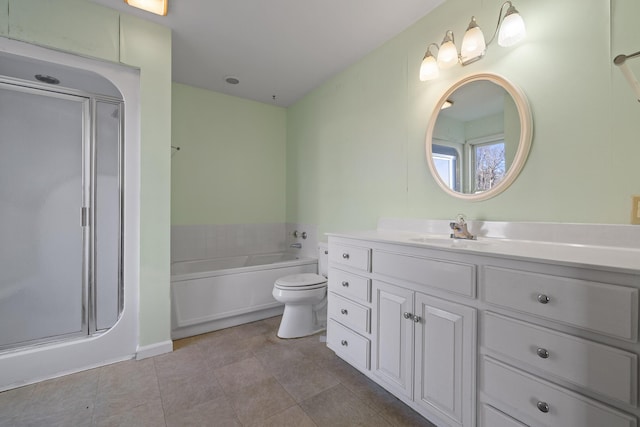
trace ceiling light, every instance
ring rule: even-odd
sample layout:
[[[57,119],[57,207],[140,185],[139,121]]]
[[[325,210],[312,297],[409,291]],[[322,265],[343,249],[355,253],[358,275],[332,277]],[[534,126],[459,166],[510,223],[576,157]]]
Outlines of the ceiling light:
[[[229,84],[234,85],[240,84],[238,83],[240,82],[238,78],[233,76],[229,76],[225,77],[225,81]]]
[[[432,42],[428,47],[420,67],[420,80],[424,81],[437,78],[439,74],[439,69],[447,69],[458,63],[464,66],[479,60],[485,55],[487,48],[498,34],[498,45],[506,47],[511,46],[521,41],[526,35],[526,30],[522,18],[517,10],[510,1],[506,1],[500,8],[498,22],[491,40],[486,44],[484,36],[473,15],[463,38],[460,55],[457,51],[454,40],[454,34],[452,30],[447,30],[440,46]],[[438,49],[437,62],[430,51],[431,46],[436,46]],[[508,7],[503,17],[504,6]]]
[[[159,15],[166,16],[167,14],[168,0],[124,0],[128,5],[150,12]]]

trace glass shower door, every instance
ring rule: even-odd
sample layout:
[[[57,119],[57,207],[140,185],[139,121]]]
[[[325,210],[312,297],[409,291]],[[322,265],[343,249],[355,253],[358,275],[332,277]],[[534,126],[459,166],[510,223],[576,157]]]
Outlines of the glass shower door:
[[[88,153],[87,122],[90,101],[84,97],[60,94],[0,83],[0,349],[57,337],[87,334],[86,307],[87,303],[88,247],[83,206],[88,206],[88,181],[84,167]]]

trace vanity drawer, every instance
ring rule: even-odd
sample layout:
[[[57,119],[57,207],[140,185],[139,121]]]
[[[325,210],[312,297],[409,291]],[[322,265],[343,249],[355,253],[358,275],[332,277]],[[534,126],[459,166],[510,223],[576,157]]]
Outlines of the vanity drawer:
[[[491,313],[485,313],[483,327],[484,346],[489,350],[530,365],[557,377],[577,385],[628,404],[635,405],[637,398],[637,355],[626,351],[505,317]]]
[[[527,427],[527,426],[498,410],[489,405],[484,404],[480,406],[479,421],[480,427]]]
[[[331,269],[328,280],[328,284],[329,290],[341,295],[366,302],[371,302],[371,280],[368,278],[360,276],[336,269]]]
[[[636,427],[636,418],[629,415],[555,385],[539,379],[489,358],[485,357],[482,361],[482,376],[483,392],[497,401],[494,406],[507,413],[525,417],[534,421],[532,424],[546,426],[615,427]]]
[[[363,247],[339,244],[331,244],[329,250],[329,259],[334,263],[352,268],[369,272],[371,263],[371,251],[369,248]]]
[[[359,368],[368,370],[370,366],[370,341],[331,319],[327,321],[327,346],[335,352],[340,357],[347,361],[354,366]]]
[[[614,337],[632,341],[637,340],[638,306],[638,289],[610,284],[495,267],[485,267],[481,287],[481,296],[486,302],[509,309],[523,312]]]
[[[373,251],[373,272],[390,277],[398,278],[450,292],[470,297],[475,297],[476,291],[476,266],[474,265],[421,257],[409,256],[410,255],[379,251]]]
[[[328,311],[329,317],[358,332],[363,334],[370,333],[370,309],[340,296],[332,292],[329,292],[328,299]]]

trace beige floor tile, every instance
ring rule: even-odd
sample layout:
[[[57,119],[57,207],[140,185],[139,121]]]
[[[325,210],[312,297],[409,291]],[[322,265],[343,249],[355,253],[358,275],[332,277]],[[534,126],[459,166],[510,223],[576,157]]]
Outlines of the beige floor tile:
[[[436,426],[399,400],[397,399],[380,407],[378,413],[391,424],[395,427],[436,427]]]
[[[203,352],[205,360],[209,367],[215,369],[230,364],[235,363],[253,356],[253,351],[256,346],[255,340],[250,339],[239,339],[233,334],[228,334],[224,335],[219,335],[216,337],[208,339],[199,344]]]
[[[158,427],[165,426],[165,419],[160,399],[156,399],[137,406],[133,407],[124,411],[118,411],[108,415],[94,417],[94,421],[93,425],[97,427]]]
[[[155,371],[154,362],[151,358],[140,361],[127,361],[101,368],[98,390],[95,402],[94,417],[101,419],[113,414],[119,414],[154,401],[160,402],[160,395],[157,377]]]
[[[51,427],[66,427],[70,426],[77,427],[88,427],[92,426],[93,404],[89,407],[85,408],[73,408],[60,410],[46,414],[28,414],[21,417],[18,417],[11,421],[11,424],[6,424],[7,426],[16,427],[38,427],[42,426]]]
[[[278,370],[275,376],[278,381],[285,389],[297,402],[301,402],[325,390],[335,386],[341,382],[325,369],[321,368],[313,362],[303,361],[301,363],[293,364],[286,369]]]
[[[238,418],[243,425],[247,425],[258,420],[264,420],[290,407],[295,405],[295,401],[275,379],[269,378],[259,383],[248,386],[228,394],[227,396]]]
[[[235,335],[240,339],[250,338],[253,337],[270,333],[273,329],[273,327],[267,323],[260,321],[250,323],[241,325],[231,328],[234,335]]]
[[[166,415],[185,410],[197,405],[214,399],[223,395],[224,393],[218,382],[216,376],[210,371],[204,370],[200,373],[192,376],[177,377],[175,376],[168,379],[158,378],[163,408]]]
[[[284,345],[270,345],[258,350],[254,351],[255,355],[266,368],[272,372],[276,372],[283,369],[287,369],[291,366],[303,362],[305,358],[304,354],[292,347]]]
[[[155,370],[159,379],[164,380],[176,380],[180,378],[195,376],[208,369],[202,349],[195,345],[184,347],[169,353],[154,357]]]
[[[56,413],[68,412],[72,413],[78,410],[82,413],[88,412],[90,416],[93,409],[94,403],[97,393],[99,375],[100,369],[93,369],[41,382],[37,384],[30,398],[30,405],[24,410],[23,415],[36,417]]]
[[[301,403],[300,406],[305,411],[318,426],[336,427],[359,426],[390,426],[390,424],[379,415],[371,408],[361,401],[352,393],[341,384],[340,384]]]
[[[5,391],[0,393],[0,425],[10,425],[12,424],[8,421],[13,419],[14,417],[22,415],[24,410],[31,404],[31,397],[37,385],[36,384]]]
[[[196,405],[186,410],[167,415],[166,420],[167,427],[241,427],[242,425],[235,415],[235,413],[226,397],[221,396],[210,401]]]
[[[273,378],[272,374],[266,370],[260,362],[254,356],[241,361],[219,368],[214,371],[223,390],[227,393],[232,393],[242,388],[259,383],[267,379]]]
[[[293,406],[262,421],[258,421],[250,425],[250,427],[315,427],[316,425],[299,406]]]

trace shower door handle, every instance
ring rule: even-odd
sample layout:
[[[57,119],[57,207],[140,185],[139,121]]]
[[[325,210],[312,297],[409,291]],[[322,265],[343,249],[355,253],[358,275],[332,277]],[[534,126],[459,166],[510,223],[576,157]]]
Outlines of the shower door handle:
[[[81,210],[81,226],[84,227],[88,226],[90,224],[89,207],[82,207]]]

